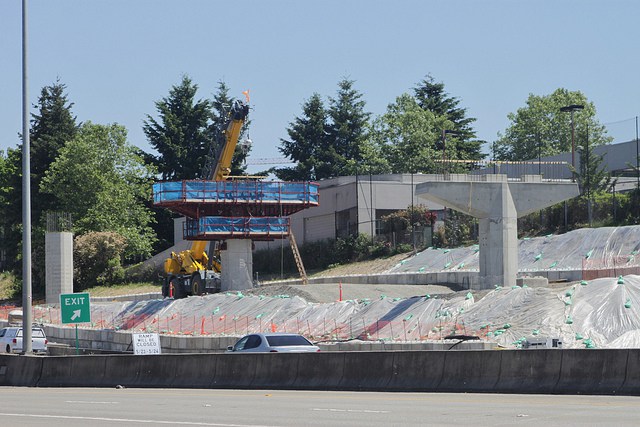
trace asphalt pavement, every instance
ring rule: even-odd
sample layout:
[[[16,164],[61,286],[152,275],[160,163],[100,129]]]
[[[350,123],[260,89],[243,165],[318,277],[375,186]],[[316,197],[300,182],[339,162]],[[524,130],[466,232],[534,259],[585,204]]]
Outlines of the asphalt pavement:
[[[256,427],[261,426],[421,426],[429,425],[522,426],[536,425],[553,426],[638,426],[636,410],[640,402],[640,397],[614,396],[588,396],[402,393],[241,390],[167,389],[105,389],[0,387],[0,418],[2,425],[86,427],[151,425]]]

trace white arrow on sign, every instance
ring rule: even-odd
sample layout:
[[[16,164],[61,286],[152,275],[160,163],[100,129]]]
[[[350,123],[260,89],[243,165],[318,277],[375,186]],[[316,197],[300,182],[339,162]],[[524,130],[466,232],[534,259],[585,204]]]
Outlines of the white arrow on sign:
[[[73,316],[71,318],[72,321],[81,316],[81,310],[74,310],[73,312]]]

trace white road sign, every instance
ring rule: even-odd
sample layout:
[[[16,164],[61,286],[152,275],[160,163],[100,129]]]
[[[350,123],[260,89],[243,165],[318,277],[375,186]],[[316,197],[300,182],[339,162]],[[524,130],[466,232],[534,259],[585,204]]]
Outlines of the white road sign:
[[[161,348],[159,334],[155,333],[132,333],[132,338],[134,354],[139,355],[154,355],[161,354]]]

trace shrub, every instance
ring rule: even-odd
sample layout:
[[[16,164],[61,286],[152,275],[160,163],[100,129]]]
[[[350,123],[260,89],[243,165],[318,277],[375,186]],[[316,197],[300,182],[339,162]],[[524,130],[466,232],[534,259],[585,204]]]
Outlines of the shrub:
[[[94,286],[109,285],[123,282],[124,277],[124,270],[121,264],[121,258],[124,251],[126,240],[123,236],[113,232],[92,232],[75,237],[74,246],[74,280],[78,289],[83,289]]]

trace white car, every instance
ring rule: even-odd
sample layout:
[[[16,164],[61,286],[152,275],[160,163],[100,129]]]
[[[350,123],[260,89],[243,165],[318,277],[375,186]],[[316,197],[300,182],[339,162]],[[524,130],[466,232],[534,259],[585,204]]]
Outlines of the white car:
[[[22,341],[23,331],[22,327],[7,327],[0,329],[0,351],[3,351],[7,353],[17,353],[22,352]],[[32,349],[34,353],[47,353],[47,341],[45,333],[42,328],[33,326],[32,329]]]
[[[318,352],[321,350],[304,337],[297,334],[275,333],[263,334],[258,333],[245,336],[236,342],[236,344],[227,348],[227,352],[264,352],[268,353],[287,352]]]

